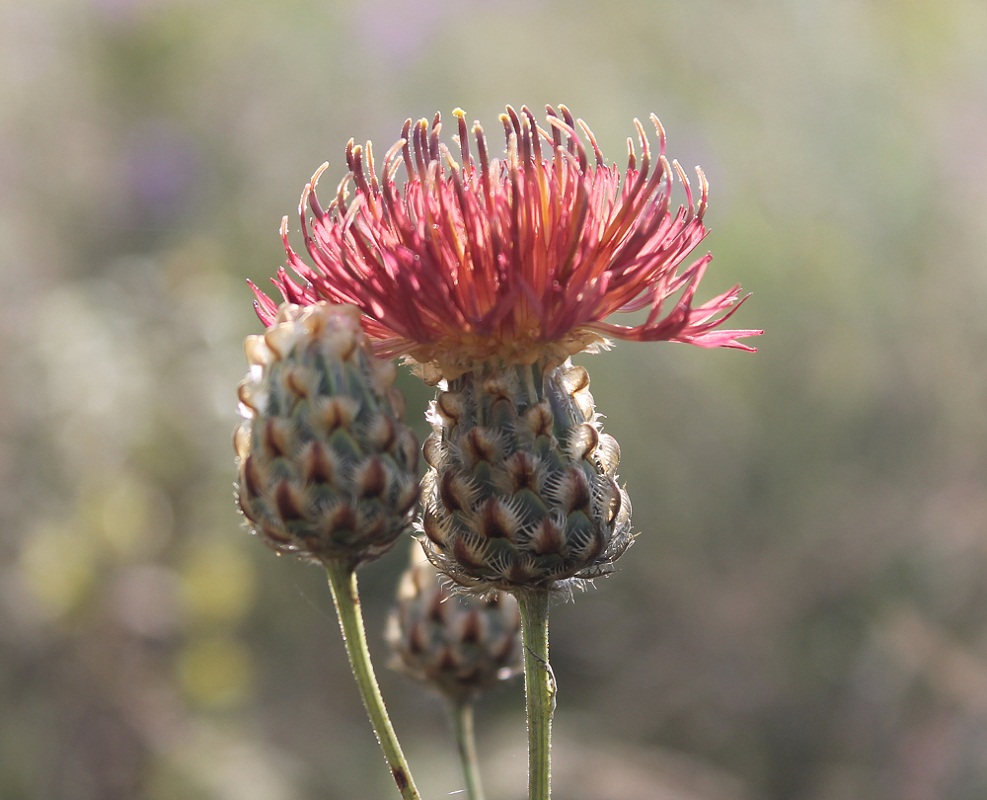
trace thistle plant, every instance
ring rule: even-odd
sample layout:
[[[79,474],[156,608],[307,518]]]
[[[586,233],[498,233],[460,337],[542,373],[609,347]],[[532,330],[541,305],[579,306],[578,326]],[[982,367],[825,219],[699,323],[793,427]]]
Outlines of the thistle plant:
[[[394,365],[373,356],[355,308],[318,302],[306,307],[284,303],[264,335],[247,337],[245,348],[250,370],[239,391],[242,420],[233,437],[238,467],[238,503],[252,530],[277,551],[294,553],[325,565],[352,669],[366,708],[401,796],[410,799],[420,797],[383,704],[367,646],[357,587],[355,567],[383,555],[409,527],[419,494],[416,479],[417,439],[401,421],[402,397],[392,386],[395,375]]]
[[[453,593],[449,584],[416,544],[411,551],[411,562],[400,580],[395,604],[388,621],[386,638],[393,655],[391,666],[438,693],[447,701],[469,800],[483,800],[473,723],[474,703],[478,695],[521,672],[521,617],[516,601],[508,593],[493,591],[480,596]]]
[[[665,158],[665,132],[655,116],[650,117],[659,145],[655,153],[643,124],[635,120],[625,169],[608,165],[590,128],[563,106],[548,109],[543,124],[526,108],[501,115],[505,139],[504,157],[494,157],[482,127],[458,109],[452,147],[443,142],[441,117],[407,123],[377,169],[371,144],[346,146],[347,174],[325,207],[315,191],[324,164],[304,189],[298,209],[307,261],[290,246],[287,218],[280,227],[288,263],[272,280],[286,303],[304,307],[323,302],[355,307],[361,328],[379,359],[402,357],[437,393],[427,414],[432,431],[424,446],[426,469],[417,528],[429,561],[463,592],[505,591],[516,597],[521,611],[529,740],[529,799],[550,798],[550,741],[556,689],[548,648],[549,598],[609,572],[634,538],[629,497],[618,478],[619,446],[601,429],[586,370],[569,362],[572,355],[608,348],[611,340],[667,341],[754,351],[741,340],[762,332],[723,328],[745,299],[738,285],[701,304],[694,299],[712,256],[688,257],[706,234],[707,180],[697,167],[698,195],[679,165]],[[268,326],[278,325],[279,304],[253,285],[258,316]],[[612,315],[644,311],[643,322],[618,325]],[[672,210],[675,181],[682,185],[686,202]]]

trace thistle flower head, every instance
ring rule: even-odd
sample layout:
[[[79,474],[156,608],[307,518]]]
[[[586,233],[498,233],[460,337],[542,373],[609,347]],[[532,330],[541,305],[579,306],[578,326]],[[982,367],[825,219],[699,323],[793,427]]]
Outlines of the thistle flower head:
[[[404,356],[418,364],[426,380],[450,379],[482,366],[559,365],[570,355],[605,344],[609,337],[641,341],[679,341],[703,346],[754,349],[738,341],[761,331],[720,329],[742,301],[739,286],[698,305],[693,299],[711,256],[688,262],[688,255],[704,237],[708,186],[698,168],[698,200],[683,170],[665,157],[665,134],[656,116],[651,116],[659,146],[654,153],[644,126],[637,119],[625,170],[607,164],[590,128],[563,106],[549,109],[543,126],[527,108],[502,114],[507,153],[494,158],[479,122],[470,128],[461,109],[454,112],[458,127],[453,149],[441,141],[441,118],[405,123],[401,137],[387,152],[378,171],[370,145],[347,144],[346,161],[349,171],[325,208],[315,192],[324,164],[303,191],[298,213],[311,266],[289,245],[287,220],[281,223],[289,270],[280,269],[274,282],[286,300],[303,305],[321,300],[356,305],[379,356]],[[254,286],[258,316],[270,326],[278,305]],[[608,321],[614,313],[646,310],[644,322],[624,326]],[[683,184],[686,203],[673,211],[671,195],[676,177]]]

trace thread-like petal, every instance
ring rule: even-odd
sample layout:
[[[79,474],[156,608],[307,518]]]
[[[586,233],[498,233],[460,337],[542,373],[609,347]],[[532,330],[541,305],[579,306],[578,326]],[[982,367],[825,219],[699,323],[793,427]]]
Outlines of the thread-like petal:
[[[739,341],[762,331],[720,329],[744,299],[738,286],[703,304],[693,302],[710,255],[685,266],[688,255],[704,238],[708,183],[698,168],[698,201],[680,165],[665,158],[665,131],[653,116],[659,151],[653,154],[642,123],[635,121],[640,156],[631,142],[626,170],[606,165],[591,130],[562,106],[548,109],[544,129],[527,108],[502,114],[506,145],[505,158],[493,158],[479,122],[468,130],[463,113],[457,110],[459,159],[440,141],[441,118],[405,123],[401,139],[388,151],[378,172],[370,148],[349,143],[345,152],[349,172],[326,207],[321,204],[315,189],[325,164],[305,187],[299,210],[304,243],[311,265],[291,247],[286,221],[281,229],[288,265],[272,280],[287,301],[304,305],[323,300],[354,305],[362,312],[362,324],[380,356],[405,356],[421,365],[426,379],[452,378],[483,365],[561,364],[569,355],[604,344],[607,337],[641,341],[678,341],[706,347],[753,348]],[[267,326],[273,323],[278,305],[252,285],[258,315]],[[615,313],[648,310],[646,321],[625,327],[606,321]],[[671,196],[676,179],[684,188],[686,203],[673,211]],[[406,174],[403,184],[396,182],[401,166]]]

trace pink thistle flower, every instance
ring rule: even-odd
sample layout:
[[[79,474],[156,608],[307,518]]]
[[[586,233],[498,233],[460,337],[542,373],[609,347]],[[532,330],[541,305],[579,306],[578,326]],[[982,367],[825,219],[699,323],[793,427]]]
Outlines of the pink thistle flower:
[[[575,353],[608,345],[608,337],[638,341],[670,341],[754,351],[738,340],[762,333],[758,330],[720,329],[744,300],[739,285],[701,304],[693,300],[712,255],[685,264],[689,254],[706,235],[707,180],[698,168],[699,204],[681,167],[665,158],[665,132],[653,114],[660,149],[655,159],[642,123],[634,121],[641,154],[628,138],[628,167],[607,166],[591,129],[562,106],[547,109],[547,128],[540,127],[527,107],[501,115],[506,139],[506,158],[492,158],[480,123],[473,123],[474,156],[464,111],[456,109],[458,157],[440,140],[441,119],[406,121],[399,141],[387,152],[378,175],[371,146],[346,145],[348,172],[327,208],[320,204],[315,188],[327,165],[320,167],[302,193],[298,212],[311,267],[289,245],[287,217],[280,229],[293,278],[283,266],[273,281],[286,301],[303,305],[323,300],[354,305],[363,313],[362,323],[380,357],[404,356],[420,365],[424,377],[432,383],[482,366],[542,363],[550,368]],[[257,315],[268,326],[274,322],[278,305],[254,285]],[[641,324],[624,326],[608,321],[614,313],[647,310]],[[674,175],[683,183],[687,203],[672,213],[671,196]],[[403,165],[408,178],[399,189],[395,176]]]

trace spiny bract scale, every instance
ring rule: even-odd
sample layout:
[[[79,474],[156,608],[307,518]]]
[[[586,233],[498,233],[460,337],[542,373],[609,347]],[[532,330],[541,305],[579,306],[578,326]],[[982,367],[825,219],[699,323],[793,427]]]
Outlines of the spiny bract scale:
[[[483,375],[469,372],[441,388],[428,413],[433,432],[426,441],[423,454],[429,468],[422,482],[422,527],[426,552],[437,567],[458,583],[481,590],[495,588],[515,592],[530,589],[553,589],[580,579],[591,579],[612,571],[614,561],[632,541],[629,497],[615,481],[620,449],[614,438],[601,432],[585,369],[567,363],[543,373],[538,365],[515,367]]]
[[[360,326],[360,314],[352,307],[319,303],[305,307],[285,303],[281,307],[276,322],[261,336],[248,337],[244,345],[251,368],[239,391],[242,420],[234,438],[238,467],[238,501],[254,532],[275,549],[319,560],[344,559],[355,565],[376,558],[391,548],[398,536],[410,528],[418,497],[417,472],[418,444],[414,433],[402,423],[403,399],[393,385],[396,372],[393,363],[376,359]]]
[[[467,702],[483,691],[521,672],[521,617],[516,599],[504,592],[489,592],[481,596],[453,596],[447,578],[442,578],[416,545],[411,564],[400,580],[396,603],[388,620],[386,639],[394,655],[391,665],[458,702]]]

